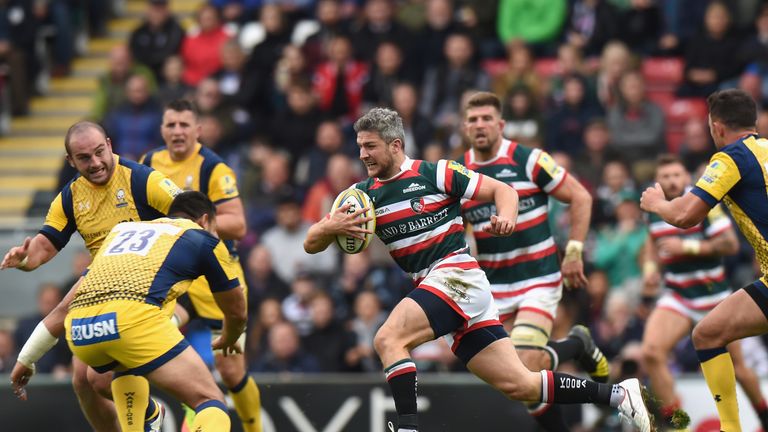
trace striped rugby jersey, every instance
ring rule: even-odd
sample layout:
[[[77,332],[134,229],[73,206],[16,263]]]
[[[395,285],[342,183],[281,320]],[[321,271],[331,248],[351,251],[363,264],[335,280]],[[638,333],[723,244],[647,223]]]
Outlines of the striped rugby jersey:
[[[406,158],[398,174],[387,180],[370,178],[353,186],[369,195],[374,203],[376,218],[376,233],[387,246],[396,263],[409,274],[417,286],[432,269],[449,267],[467,269],[479,267],[475,259],[470,255],[464,237],[464,227],[460,209],[460,199],[474,199],[483,177],[454,161],[441,160],[435,163]]]
[[[709,309],[721,300],[722,296],[717,294],[730,289],[725,279],[725,272],[722,258],[713,256],[685,256],[659,256],[660,260],[663,265],[663,276],[665,286],[674,292],[675,297],[687,304],[694,309]],[[662,238],[676,236],[685,239],[693,239],[698,240],[714,238],[731,227],[732,223],[719,204],[711,209],[704,221],[688,229],[681,229],[667,223],[654,213],[649,213],[649,229],[652,240],[656,243]]]
[[[538,149],[532,149],[504,139],[495,157],[488,161],[477,161],[472,150],[465,152],[464,161],[468,168],[511,185],[519,194],[519,212],[514,233],[509,237],[494,237],[484,232],[483,228],[490,223],[490,216],[497,213],[494,204],[467,200],[462,204],[463,216],[472,226],[477,246],[477,258],[480,265],[485,271],[490,282],[494,297],[505,298],[517,296],[534,288],[558,288],[562,280],[556,245],[550,231],[547,208],[549,195],[563,184],[567,174],[565,170],[556,164],[550,155]]]

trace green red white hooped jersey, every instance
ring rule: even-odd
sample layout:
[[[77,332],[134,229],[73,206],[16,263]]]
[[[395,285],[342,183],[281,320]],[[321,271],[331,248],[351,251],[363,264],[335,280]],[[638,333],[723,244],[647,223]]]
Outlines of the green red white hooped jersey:
[[[564,184],[567,174],[548,153],[537,149],[532,149],[508,140],[503,140],[496,155],[488,161],[477,161],[472,148],[466,152],[463,159],[469,169],[496,179],[510,185],[517,191],[519,198],[519,211],[514,233],[508,237],[495,237],[484,232],[483,228],[490,224],[490,216],[496,213],[495,204],[464,200],[462,207],[464,218],[472,227],[477,246],[476,256],[481,267],[486,272],[494,297],[498,299],[517,297],[533,289],[544,288],[561,289],[562,279],[556,246],[548,224],[548,195]]]
[[[425,278],[430,271],[439,268],[459,268],[464,269],[479,268],[477,261],[469,254],[464,235],[464,226],[459,202],[462,198],[473,199],[480,187],[482,176],[469,170],[455,161],[441,160],[435,163],[407,158],[402,164],[399,173],[388,179],[370,178],[353,186],[369,195],[374,204],[376,219],[376,233],[388,248],[390,254],[398,265],[411,276],[416,286]]]
[[[673,297],[689,308],[695,310],[709,310],[718,304],[723,298],[729,294],[729,287],[726,280],[722,257],[694,256],[685,255],[683,256],[659,256],[663,269],[663,278],[665,287],[671,291]],[[652,240],[657,243],[660,239],[674,236],[684,239],[700,240],[711,239],[732,228],[732,223],[720,205],[715,205],[702,222],[688,229],[683,229],[670,225],[655,214],[649,214],[649,229]]]

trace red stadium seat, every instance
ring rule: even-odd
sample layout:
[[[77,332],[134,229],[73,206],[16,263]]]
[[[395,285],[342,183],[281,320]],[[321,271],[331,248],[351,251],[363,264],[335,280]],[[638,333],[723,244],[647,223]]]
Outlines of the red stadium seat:
[[[676,98],[674,93],[670,91],[647,91],[646,95],[647,99],[655,103],[666,113],[671,105],[675,102]]]
[[[535,61],[534,68],[537,74],[543,78],[548,78],[553,75],[561,72],[559,64],[557,58],[543,58]]]
[[[483,61],[481,66],[484,71],[492,78],[500,75],[507,71],[508,67],[508,61],[505,59],[489,59]]]
[[[665,111],[668,125],[682,125],[691,118],[706,118],[708,111],[706,101],[701,98],[676,99]]]
[[[684,73],[684,61],[680,58],[648,58],[642,62],[642,73],[647,85],[651,89],[665,89],[670,90],[674,89],[682,82]]]
[[[666,142],[668,151],[671,153],[678,153],[681,146],[684,140],[684,131],[681,129],[673,129],[667,131],[665,135]]]

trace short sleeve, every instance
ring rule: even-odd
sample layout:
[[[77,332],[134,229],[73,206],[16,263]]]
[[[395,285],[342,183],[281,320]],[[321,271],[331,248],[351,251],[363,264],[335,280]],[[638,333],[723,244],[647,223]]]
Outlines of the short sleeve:
[[[167,215],[171,204],[176,195],[182,192],[180,188],[168,178],[156,170],[149,174],[146,186],[147,190],[147,201],[150,206],[163,214]]]
[[[204,244],[201,252],[200,265],[203,274],[206,278],[212,292],[223,292],[237,287],[241,285],[234,265],[231,261],[229,252],[223,242],[219,241],[214,244],[213,238],[211,241]]]
[[[56,248],[60,250],[66,245],[77,227],[72,209],[72,198],[71,189],[67,185],[56,197],[51,204],[48,211],[45,222],[39,233],[47,237]]]
[[[542,190],[547,193],[551,193],[561,185],[565,179],[566,175],[566,171],[556,163],[553,157],[548,153],[535,148],[529,155],[526,164],[526,174],[530,181],[534,183]]]
[[[230,167],[223,163],[219,163],[213,169],[209,180],[208,195],[212,202],[216,204],[239,196],[235,173]]]
[[[446,194],[460,198],[473,199],[479,189],[482,175],[467,168],[463,165],[455,161],[441,160],[436,165],[436,179],[437,187]]]
[[[713,155],[705,171],[694,187],[691,192],[705,201],[708,205],[713,206],[722,200],[725,195],[740,181],[741,177],[739,169],[734,160],[727,154],[723,152],[718,152]]]

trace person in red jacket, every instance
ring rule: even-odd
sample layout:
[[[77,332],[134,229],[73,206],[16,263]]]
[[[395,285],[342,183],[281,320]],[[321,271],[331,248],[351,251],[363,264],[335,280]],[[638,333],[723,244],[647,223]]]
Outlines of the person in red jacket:
[[[222,67],[220,51],[223,45],[229,40],[231,36],[222,23],[218,10],[210,5],[205,5],[197,12],[197,20],[198,28],[186,36],[182,44],[181,55],[184,62],[184,71],[182,79],[188,86],[195,86],[203,79],[214,73]]]

